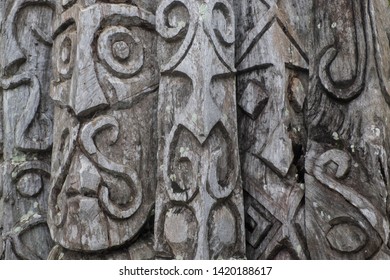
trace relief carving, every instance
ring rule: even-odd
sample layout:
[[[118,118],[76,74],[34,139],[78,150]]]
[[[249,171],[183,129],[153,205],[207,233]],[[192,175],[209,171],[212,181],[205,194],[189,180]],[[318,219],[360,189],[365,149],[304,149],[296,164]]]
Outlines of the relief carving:
[[[127,4],[89,3],[65,1],[63,11],[57,15],[54,32],[54,54],[53,58],[54,76],[51,85],[51,96],[56,104],[55,116],[51,190],[49,198],[49,227],[55,242],[60,245],[53,249],[50,258],[72,259],[111,258],[151,258],[151,231],[149,227],[155,192],[156,116],[158,76],[155,55],[156,46],[154,30],[155,22],[154,15],[140,7]],[[144,247],[144,254],[134,251]],[[103,250],[112,250],[99,254],[95,253]]]
[[[123,260],[158,259],[390,259],[390,185],[388,132],[390,128],[390,2],[386,0],[300,0],[158,0],[0,0],[0,259]]]
[[[303,113],[308,85],[308,59],[306,41],[309,34],[302,31],[307,23],[303,20],[297,22],[293,22],[296,12],[300,17],[308,7],[310,1],[299,3],[294,8],[286,9],[287,1],[256,1],[246,1],[236,4],[236,12],[239,23],[236,28],[242,32],[237,35],[240,40],[237,50],[236,61],[238,72],[238,98],[239,112],[238,116],[243,185],[245,192],[247,255],[248,259],[305,259],[309,257],[305,242],[303,213],[304,209],[304,196],[303,165],[306,142],[306,135],[303,117]]]
[[[313,36],[320,39],[314,41],[313,47],[314,59],[311,69],[313,77],[308,98],[308,109],[306,113],[309,139],[305,167],[306,171],[305,178],[306,189],[305,194],[305,219],[307,231],[308,248],[313,259],[388,259],[390,255],[388,245],[389,234],[388,205],[389,178],[387,154],[388,146],[386,135],[389,128],[386,120],[388,112],[387,97],[383,85],[383,66],[378,63],[378,56],[382,51],[375,38],[378,34],[377,25],[380,21],[373,22],[374,12],[385,3],[374,3],[370,1],[343,1],[339,4],[347,8],[347,13],[337,10],[323,1],[314,4],[315,27]]]
[[[242,258],[244,254],[242,192],[240,183],[235,113],[235,92],[234,39],[235,20],[231,1],[202,1],[198,2],[185,0],[176,1],[162,0],[156,12],[157,30],[162,38],[159,41],[159,59],[161,72],[159,110],[159,169],[156,208],[155,234],[156,238],[155,250],[159,258],[195,259]]]
[[[2,223],[3,232],[2,237],[2,249],[5,259],[46,259],[53,244],[47,226],[46,219],[50,172],[50,154],[52,143],[52,130],[53,108],[49,95],[51,40],[51,23],[56,6],[54,1],[44,0],[18,0],[5,2],[4,8],[8,13],[3,23],[2,36],[7,39],[2,42],[2,47],[5,51],[2,56],[0,84],[2,91],[3,146],[2,178],[3,200],[3,207],[4,215]]]

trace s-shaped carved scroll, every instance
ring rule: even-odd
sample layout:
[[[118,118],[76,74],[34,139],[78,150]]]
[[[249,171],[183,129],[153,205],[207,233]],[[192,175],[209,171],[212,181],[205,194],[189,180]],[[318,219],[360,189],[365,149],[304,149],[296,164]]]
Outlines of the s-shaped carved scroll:
[[[323,184],[339,194],[352,205],[356,207],[377,231],[380,235],[383,241],[387,240],[389,233],[389,225],[387,220],[379,210],[366,198],[357,192],[356,190],[349,186],[341,184],[338,180],[344,179],[349,173],[351,166],[351,158],[349,154],[343,151],[335,149],[333,149],[324,153],[316,160],[314,168],[314,176]],[[329,174],[329,168],[331,164],[338,166],[335,174]]]
[[[17,122],[15,130],[15,147],[21,150],[38,151],[46,150],[50,148],[52,144],[52,138],[51,133],[46,133],[39,139],[34,137],[31,139],[26,135],[29,128],[33,122],[39,107],[41,96],[41,87],[39,79],[36,75],[29,73],[15,74],[24,62],[25,64],[27,59],[20,46],[16,35],[15,28],[20,11],[25,7],[31,5],[42,5],[54,10],[56,6],[55,0],[16,0],[13,4],[8,16],[4,24],[5,35],[7,39],[4,46],[6,55],[4,57],[4,71],[6,75],[11,75],[11,78],[0,79],[0,87],[6,90],[14,89],[25,85],[30,87],[28,100],[24,109]],[[36,23],[32,23],[30,29],[33,36],[45,45],[50,46],[52,42],[50,35],[41,30]],[[38,125],[41,127],[47,126],[46,131],[52,131],[52,122],[50,118],[44,114],[40,114]]]
[[[178,0],[174,1],[168,0],[164,0],[157,9],[156,14],[156,31],[167,41],[174,41],[178,39],[183,39],[183,42],[175,54],[171,56],[169,61],[161,66],[161,72],[171,71],[177,67],[184,58],[189,49],[190,48],[198,27],[197,17],[198,18],[195,7],[191,0]],[[174,9],[180,9],[183,5],[189,17],[188,22],[178,21],[180,22],[171,22],[170,14],[174,14]]]
[[[8,79],[4,79],[0,80],[0,87],[6,90],[13,89],[23,85],[30,85],[30,94],[28,99],[27,104],[16,125],[15,134],[16,147],[22,150],[29,150],[38,151],[45,150],[49,149],[52,144],[52,138],[51,134],[44,139],[29,139],[26,135],[28,128],[33,121],[39,105],[40,101],[41,92],[40,85],[38,78],[34,75],[29,73],[21,74]],[[46,124],[51,132],[52,122],[49,118],[42,115],[41,125]]]
[[[119,132],[119,124],[115,118],[108,116],[101,116],[86,124],[81,130],[80,141],[83,148],[92,161],[105,171],[123,179],[131,190],[132,194],[132,200],[125,205],[127,206],[121,207],[115,204],[110,200],[108,186],[101,186],[99,193],[99,199],[107,212],[113,216],[120,219],[126,219],[132,216],[139,208],[142,202],[142,187],[140,181],[136,172],[127,166],[119,164],[109,159],[99,151],[94,141],[94,137],[102,131],[108,129],[112,128],[113,132],[107,144],[112,145],[117,141]]]
[[[233,60],[227,58],[227,53],[226,47],[232,46],[235,41],[235,35],[233,27],[235,26],[235,21],[234,12],[232,6],[225,0],[212,0],[209,4],[205,17],[204,26],[205,32],[209,38],[212,43],[215,50],[216,54],[223,64],[231,71],[235,71],[234,64]],[[226,24],[225,28],[219,26],[217,19],[222,15],[227,24]]]

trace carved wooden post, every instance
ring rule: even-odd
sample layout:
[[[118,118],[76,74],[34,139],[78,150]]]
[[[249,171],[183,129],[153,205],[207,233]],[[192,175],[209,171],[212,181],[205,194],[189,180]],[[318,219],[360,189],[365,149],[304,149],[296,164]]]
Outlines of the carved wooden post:
[[[389,26],[389,17],[386,10],[388,5],[387,1],[350,1],[345,0],[329,5],[329,1],[321,0],[314,2],[313,50],[313,62],[310,69],[312,74],[308,102],[307,119],[309,140],[306,161],[306,219],[308,246],[312,259],[360,259],[375,258],[386,259],[390,257],[388,245],[389,231],[389,166],[388,162],[390,114],[389,105],[390,50],[388,36],[385,31]]]
[[[142,8],[151,8],[153,4],[140,5],[97,3],[90,1],[62,1],[62,10],[57,15],[54,31],[53,79],[51,86],[51,96],[56,103],[51,188],[49,200],[49,225],[52,236],[59,245],[52,252],[50,258],[68,259],[79,258],[125,258],[130,259],[153,258],[151,235],[147,226],[154,201],[157,147],[156,143],[158,70],[155,55],[156,49],[154,28],[155,16]],[[111,253],[94,255],[94,252],[118,247],[125,243],[129,244]]]
[[[1,38],[6,38],[2,43],[2,50],[0,86],[2,92],[4,143],[3,151],[4,161],[2,165],[3,210],[3,234],[5,259],[45,259],[53,244],[46,224],[47,202],[49,189],[50,167],[50,153],[52,142],[52,128],[53,108],[49,97],[51,41],[51,24],[55,7],[55,1],[45,0],[28,1],[24,0],[15,1],[5,1],[3,8],[6,15],[3,21]]]
[[[311,1],[276,1],[248,1],[236,1],[237,27],[237,50],[236,57],[238,76],[239,136],[240,144],[243,184],[245,192],[245,206],[247,257],[251,259],[308,259],[304,230],[304,156],[306,145],[306,134],[303,116],[304,105],[308,86],[308,68],[307,45],[309,32]]]
[[[0,260],[4,260],[4,253],[5,241],[3,238],[3,228],[4,206],[3,185],[2,178],[2,174],[3,174],[2,170],[4,165],[3,162],[4,158],[3,157],[3,139],[4,141],[3,132],[3,121],[0,121]],[[0,35],[3,35],[2,27],[4,19],[5,13],[5,0],[0,0]],[[0,86],[0,116],[3,116],[3,105],[2,98],[3,94],[3,90]],[[4,56],[0,55],[0,77],[4,76],[3,75],[3,57]],[[0,42],[0,50],[4,49],[3,48],[3,44],[1,39]]]
[[[245,242],[242,192],[239,171],[236,116],[234,54],[235,21],[232,1],[224,0],[198,1],[188,0],[162,0],[156,13],[157,29],[161,37],[159,41],[159,56],[161,75],[158,112],[159,120],[158,188],[156,201],[155,246],[157,255],[162,258],[207,259],[228,258],[232,257],[243,258],[245,251]]]

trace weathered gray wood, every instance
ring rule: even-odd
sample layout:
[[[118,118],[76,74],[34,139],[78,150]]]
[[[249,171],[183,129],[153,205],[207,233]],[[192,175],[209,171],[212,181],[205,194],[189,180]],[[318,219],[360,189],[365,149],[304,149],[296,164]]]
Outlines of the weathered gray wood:
[[[197,1],[182,0],[178,1],[162,0],[156,12],[157,30],[161,37],[158,48],[161,75],[158,113],[159,125],[158,186],[156,197],[155,246],[157,256],[161,258],[193,259],[243,258],[245,251],[245,242],[242,191],[239,172],[236,114],[234,53],[235,20],[232,2],[227,0]]]
[[[49,97],[51,41],[46,39],[51,35],[51,24],[55,7],[54,1],[37,0],[33,1],[18,0],[3,2],[2,8],[5,16],[2,22],[1,38],[7,38],[1,42],[1,67],[0,88],[2,88],[2,100],[3,156],[1,179],[4,200],[2,225],[3,229],[4,259],[46,259],[53,244],[46,223],[47,201],[48,197],[50,172],[50,151],[52,143],[52,120],[53,112],[52,103]]]
[[[306,134],[303,116],[304,106],[308,84],[308,71],[309,63],[307,54],[310,31],[309,27],[311,16],[310,12],[312,4],[309,0],[291,1],[247,1],[236,1],[237,29],[237,49],[236,56],[238,75],[237,83],[239,112],[238,116],[243,185],[245,192],[245,206],[247,257],[251,259],[305,259],[309,257],[306,246],[304,219],[304,155],[306,147]]]
[[[150,231],[148,224],[151,218],[156,182],[156,160],[157,148],[156,144],[158,67],[155,56],[156,50],[156,38],[154,30],[155,18],[151,12],[143,9],[143,5],[96,3],[92,1],[63,1],[64,6],[57,13],[54,28],[53,71],[54,75],[51,85],[51,97],[56,102],[51,187],[49,202],[49,225],[51,234],[58,245],[53,250],[49,257],[62,259],[75,258],[85,259],[102,257],[104,253],[92,255],[98,251],[119,248],[116,252],[111,250],[109,258],[123,258],[124,251],[137,258],[151,258],[150,241],[137,240],[137,235],[147,235]]]
[[[336,5],[329,5],[329,1],[320,0],[314,2],[313,40],[310,88],[306,117],[309,137],[305,180],[306,188],[305,219],[307,230],[308,248],[313,259],[364,259],[373,258],[386,259],[390,257],[388,245],[389,231],[389,167],[388,162],[389,142],[388,137],[390,112],[388,91],[390,51],[388,38],[389,18],[387,1],[338,1]]]
[[[388,0],[239,0],[159,0],[0,0],[0,259],[213,259],[226,258],[277,259],[390,259],[390,183],[388,154],[390,150],[390,9]]]
[[[3,227],[4,207],[3,184],[2,178],[3,158],[3,121],[0,121],[0,156],[1,154],[0,161],[0,260],[4,260],[4,247],[5,243],[3,237]],[[2,29],[5,13],[5,0],[0,0],[0,34],[3,34]],[[2,65],[3,56],[0,55],[0,76],[3,76],[3,72]],[[0,116],[3,116],[3,104],[1,96],[0,99]],[[4,41],[0,35],[0,51],[2,48]],[[0,86],[0,95],[3,96],[3,90]]]

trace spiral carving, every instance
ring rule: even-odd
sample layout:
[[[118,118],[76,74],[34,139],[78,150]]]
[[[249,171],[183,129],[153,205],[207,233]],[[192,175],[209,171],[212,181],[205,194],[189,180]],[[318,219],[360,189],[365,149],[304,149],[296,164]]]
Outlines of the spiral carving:
[[[141,70],[144,63],[144,49],[140,39],[132,34],[130,30],[121,26],[112,26],[105,29],[100,35],[98,39],[98,56],[103,63],[110,72],[114,72],[116,76],[123,78],[129,78],[135,75]]]
[[[384,241],[386,240],[389,233],[388,224],[387,220],[372,202],[360,194],[350,186],[341,184],[338,180],[346,177],[350,171],[351,165],[351,158],[349,154],[341,150],[334,149],[326,151],[316,161],[314,169],[314,175],[321,183],[340,194],[347,201],[358,209],[378,232]],[[329,163],[334,163],[338,166],[335,175],[327,174],[324,170]]]
[[[184,38],[182,44],[178,50],[167,63],[161,66],[161,71],[165,72],[173,70],[182,60],[184,58],[190,47],[197,29],[198,12],[193,1],[187,0],[164,0],[157,9],[156,14],[156,29],[157,31],[165,41],[170,42]],[[179,16],[180,12],[177,12],[184,8],[188,17],[187,22],[177,20],[176,16]]]
[[[230,4],[225,0],[214,0],[210,1],[206,10],[206,14],[204,18],[204,28],[206,33],[211,41],[218,56],[225,65],[230,71],[234,71],[234,62],[226,56],[226,50],[223,49],[230,46],[234,43],[235,39],[235,21],[234,12]]]

